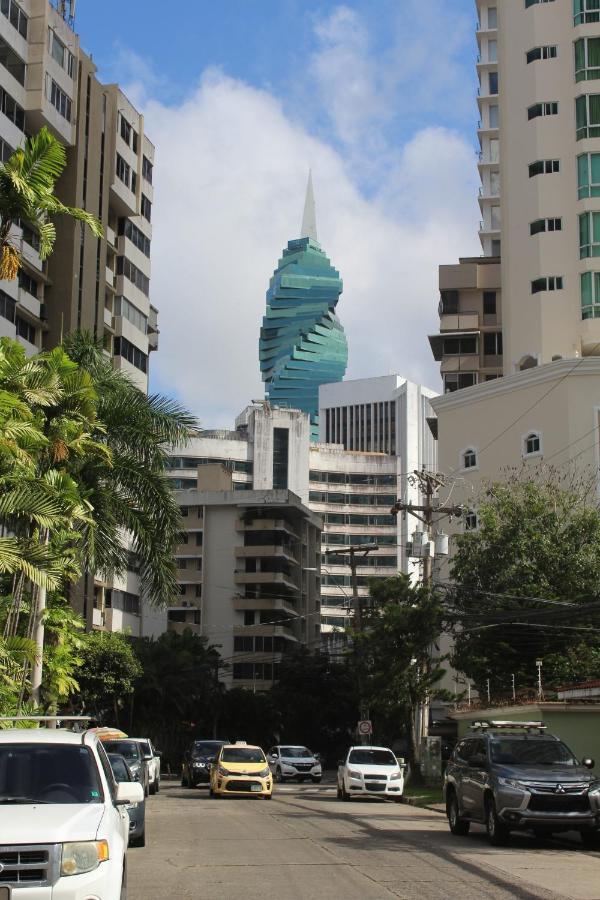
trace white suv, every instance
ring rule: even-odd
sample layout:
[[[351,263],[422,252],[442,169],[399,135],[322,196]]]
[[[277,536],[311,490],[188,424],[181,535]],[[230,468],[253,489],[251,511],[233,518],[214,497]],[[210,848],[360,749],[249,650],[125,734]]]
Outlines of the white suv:
[[[0,857],[1,873],[0,900],[112,900],[123,900],[126,896],[126,854],[129,830],[128,804],[140,803],[144,800],[142,784],[131,782],[116,783],[105,750],[92,732],[74,733],[70,731],[40,728],[0,730]]]
[[[156,794],[160,790],[161,764],[160,753],[154,747],[150,739],[146,738],[129,738],[139,744],[142,755],[148,769],[149,794]]]

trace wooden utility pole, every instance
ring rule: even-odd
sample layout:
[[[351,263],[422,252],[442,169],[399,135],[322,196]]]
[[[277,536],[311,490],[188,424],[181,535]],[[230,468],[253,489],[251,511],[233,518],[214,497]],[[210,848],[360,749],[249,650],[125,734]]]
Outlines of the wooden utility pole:
[[[351,584],[352,590],[353,631],[360,633],[362,629],[362,611],[358,589],[358,583],[356,571],[358,565],[361,558],[365,558],[371,550],[379,550],[379,545],[374,543],[353,546],[324,550],[325,556],[334,555],[338,555],[342,552],[350,555]],[[357,561],[356,554],[361,554]]]

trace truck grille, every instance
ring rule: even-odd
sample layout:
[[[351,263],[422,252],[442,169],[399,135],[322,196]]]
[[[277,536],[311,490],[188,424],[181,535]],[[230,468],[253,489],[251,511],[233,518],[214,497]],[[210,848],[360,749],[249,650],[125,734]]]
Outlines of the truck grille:
[[[60,845],[25,846],[0,846],[0,884],[8,884],[14,886],[28,885],[43,886],[52,886],[58,878],[60,859]]]

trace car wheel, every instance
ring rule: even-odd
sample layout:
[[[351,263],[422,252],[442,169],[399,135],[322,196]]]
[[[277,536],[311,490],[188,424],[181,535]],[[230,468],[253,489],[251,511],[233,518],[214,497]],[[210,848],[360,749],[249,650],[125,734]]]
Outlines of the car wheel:
[[[348,792],[346,790],[344,782],[342,782],[341,789],[341,799],[346,802],[350,800],[350,796]]]
[[[312,775],[311,778],[312,783],[317,784],[321,783],[321,776],[313,777]]]
[[[157,778],[155,784],[155,793],[159,793],[160,789],[160,778]]]
[[[120,896],[120,900],[127,900],[127,879],[126,864],[124,859],[123,866],[123,873],[121,891]]]
[[[272,793],[270,794],[265,794],[264,797],[265,800],[271,800],[272,798]]]
[[[596,830],[585,830],[581,832],[581,838],[583,846],[587,849],[592,850],[600,850],[600,832]]]
[[[280,767],[277,767],[275,773],[275,782],[277,783],[281,783],[284,781],[282,773]]]
[[[510,833],[510,829],[498,819],[495,803],[492,797],[488,797],[486,804],[486,829],[489,841],[492,846],[505,846],[509,843]]]
[[[468,834],[470,827],[470,822],[461,818],[459,812],[459,807],[456,794],[452,791],[447,803],[447,816],[451,833],[459,836],[463,836]]]
[[[185,788],[188,787],[188,783],[187,778],[184,772],[182,772],[181,781],[181,787]]]
[[[137,837],[130,842],[130,846],[135,847],[145,847],[146,841],[145,828],[141,835]]]
[[[342,791],[340,786],[338,782],[337,789],[337,799],[340,800],[342,799]]]
[[[154,795],[157,791],[156,782],[153,782],[149,787],[149,791],[150,795]]]

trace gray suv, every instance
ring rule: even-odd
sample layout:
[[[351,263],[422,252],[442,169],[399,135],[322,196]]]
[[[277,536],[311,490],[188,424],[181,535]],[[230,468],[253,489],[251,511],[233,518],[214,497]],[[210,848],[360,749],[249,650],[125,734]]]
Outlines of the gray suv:
[[[558,737],[546,733],[543,723],[482,722],[475,725],[470,733],[457,744],[447,766],[444,787],[444,796],[451,833],[466,836],[472,822],[484,824],[491,844],[499,846],[507,845],[511,829],[530,830],[540,836],[567,830],[579,830],[583,844],[590,849],[600,849],[600,781],[590,771],[595,763],[590,759],[577,760],[567,746]]]

